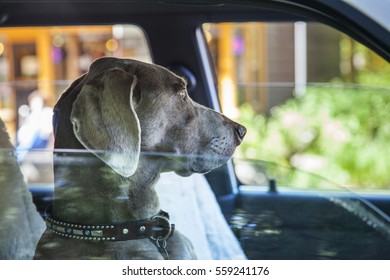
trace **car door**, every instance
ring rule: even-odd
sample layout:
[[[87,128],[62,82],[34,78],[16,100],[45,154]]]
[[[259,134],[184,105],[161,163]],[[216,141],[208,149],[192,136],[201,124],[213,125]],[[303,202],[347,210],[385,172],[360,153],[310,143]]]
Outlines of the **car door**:
[[[386,175],[389,165],[385,154],[389,153],[387,142],[390,136],[388,128],[390,96],[389,64],[386,60],[353,38],[349,34],[356,36],[356,30],[349,30],[350,25],[325,20],[327,24],[302,18],[298,20],[291,19],[255,20],[242,18],[235,20],[233,15],[227,22],[207,22],[202,27],[214,65],[219,98],[223,112],[247,126],[248,132],[246,139],[233,160],[240,190],[228,208],[225,198],[220,200],[226,205],[226,215],[249,258],[254,259],[386,259],[390,258],[389,241],[390,192],[388,188],[390,180]],[[341,31],[328,24],[339,27]],[[361,27],[360,34],[365,32]]]

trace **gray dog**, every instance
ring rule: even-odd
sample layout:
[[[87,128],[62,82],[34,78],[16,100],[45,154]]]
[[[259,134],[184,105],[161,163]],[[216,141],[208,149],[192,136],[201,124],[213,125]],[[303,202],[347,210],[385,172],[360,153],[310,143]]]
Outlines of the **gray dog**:
[[[205,173],[225,163],[231,156],[244,137],[247,129],[222,115],[196,103],[188,96],[185,80],[162,67],[129,59],[101,58],[94,62],[87,73],[75,81],[62,96],[54,110],[55,152],[54,156],[55,190],[52,214],[47,220],[47,229],[41,238],[35,254],[36,259],[195,259],[191,243],[170,224],[169,215],[159,209],[159,202],[154,186],[162,172],[173,171],[182,176],[188,176],[194,173]]]

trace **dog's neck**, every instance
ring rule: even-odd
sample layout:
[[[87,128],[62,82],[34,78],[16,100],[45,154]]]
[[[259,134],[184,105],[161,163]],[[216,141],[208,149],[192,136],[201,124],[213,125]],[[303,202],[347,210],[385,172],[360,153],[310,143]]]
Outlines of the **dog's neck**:
[[[156,214],[159,210],[159,202],[154,187],[159,178],[159,167],[150,163],[151,162],[141,156],[137,171],[130,178],[125,178],[119,175],[101,161],[92,155],[67,155],[57,155],[55,158],[55,190],[53,206],[53,213],[55,217],[61,220],[70,222],[88,224],[108,224],[148,218]]]

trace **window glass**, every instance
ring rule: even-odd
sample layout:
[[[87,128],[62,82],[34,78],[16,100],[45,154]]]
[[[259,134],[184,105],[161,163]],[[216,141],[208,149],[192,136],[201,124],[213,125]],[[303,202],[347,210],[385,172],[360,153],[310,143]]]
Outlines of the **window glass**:
[[[390,152],[390,66],[386,61],[350,37],[334,29],[318,23],[272,23],[248,22],[235,23],[204,24],[203,29],[217,73],[219,98],[223,112],[246,126],[248,131],[244,141],[236,154],[235,162],[238,178],[246,185],[260,185],[269,183],[270,178],[276,178],[279,185],[309,188],[338,188],[342,186],[355,190],[388,191],[390,187],[390,162],[387,156]]]
[[[54,142],[52,131],[52,108],[65,89],[78,77],[87,71],[92,61],[103,56],[114,56],[132,58],[144,61],[151,62],[151,57],[145,35],[139,27],[132,25],[116,25],[112,26],[73,26],[0,28],[0,117],[5,124],[12,143],[16,147],[18,160],[25,180],[29,187],[34,186],[41,188],[52,188],[53,177],[52,166],[52,150]]]
[[[74,80],[87,71],[91,62],[100,56],[114,56],[132,58],[144,61],[151,62],[151,57],[145,35],[139,27],[132,25],[116,25],[112,26],[69,26],[0,28],[0,117],[5,123],[13,143],[23,149],[30,145],[34,138],[32,130],[40,129],[42,134],[46,137],[51,133],[51,108],[56,102],[64,90]],[[32,118],[43,118],[41,127],[29,127],[29,123],[38,123],[28,120]],[[44,148],[50,145],[51,141],[41,141],[38,146]]]

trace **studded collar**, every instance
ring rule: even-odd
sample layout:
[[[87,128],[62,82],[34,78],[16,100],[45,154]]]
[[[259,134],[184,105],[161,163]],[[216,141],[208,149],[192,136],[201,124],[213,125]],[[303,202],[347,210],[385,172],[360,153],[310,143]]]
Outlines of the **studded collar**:
[[[161,210],[160,212],[152,217],[147,219],[104,225],[92,225],[82,224],[59,220],[53,217],[47,217],[46,222],[47,228],[55,234],[62,237],[80,240],[95,241],[123,241],[135,239],[148,238],[156,242],[165,241],[170,237],[171,237],[174,231],[174,224],[171,224],[169,220],[169,214]]]

